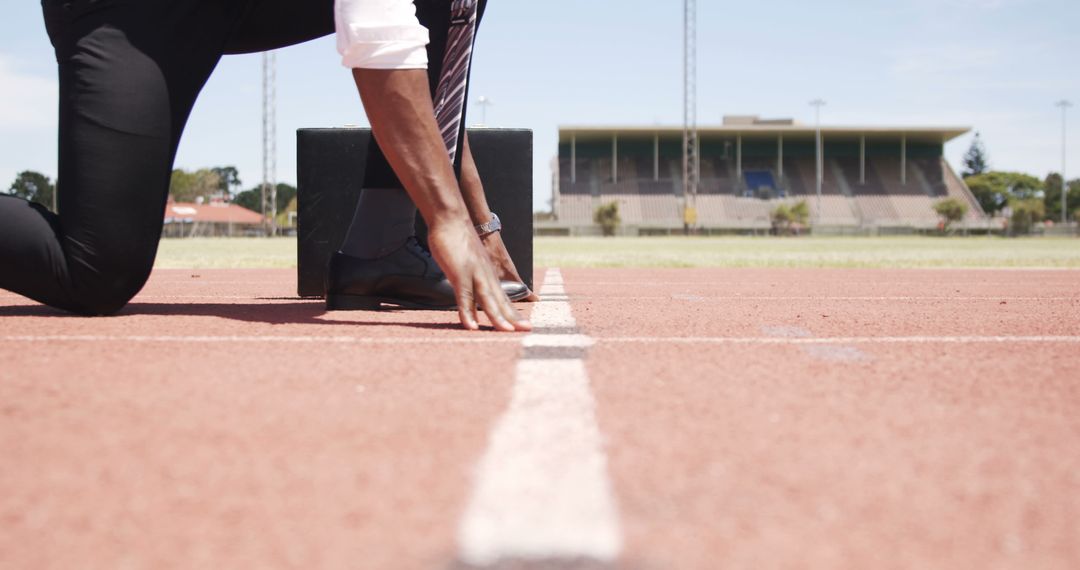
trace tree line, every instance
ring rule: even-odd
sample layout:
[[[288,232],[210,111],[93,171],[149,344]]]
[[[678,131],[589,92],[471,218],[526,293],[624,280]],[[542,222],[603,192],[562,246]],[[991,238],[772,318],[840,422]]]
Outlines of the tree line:
[[[989,215],[1000,215],[1007,207],[1011,212],[1011,220],[1017,233],[1029,230],[1032,224],[1045,221],[1060,221],[1062,212],[1061,198],[1063,181],[1061,173],[1052,172],[1042,179],[1027,173],[991,170],[989,157],[980,136],[977,132],[975,138],[963,159],[963,178],[985,212]],[[1069,218],[1073,220],[1080,218],[1080,178],[1068,181],[1065,206]]]
[[[242,184],[237,168],[233,166],[225,166],[188,171],[179,168],[171,172],[169,195],[174,202],[207,202],[220,199],[260,213],[262,209],[260,205],[262,195],[261,184],[245,190],[241,190]],[[52,211],[57,211],[56,196],[56,184],[47,176],[37,171],[24,171],[19,173],[9,187],[8,193],[38,204]],[[295,198],[297,190],[294,186],[278,182],[276,198],[277,212],[284,212],[288,210]]]

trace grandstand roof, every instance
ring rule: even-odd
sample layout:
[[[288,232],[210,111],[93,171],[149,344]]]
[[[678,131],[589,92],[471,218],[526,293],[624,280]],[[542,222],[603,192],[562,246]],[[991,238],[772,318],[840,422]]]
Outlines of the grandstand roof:
[[[905,136],[912,141],[938,142],[945,143],[971,132],[971,127],[865,126],[822,126],[820,130],[825,138],[855,138],[863,136],[890,138],[898,138]],[[793,138],[814,138],[816,129],[813,125],[796,124],[788,125],[762,124],[740,125],[698,126],[699,136],[732,136],[741,135],[751,137],[771,138],[782,135]],[[639,135],[682,136],[683,130],[682,126],[595,126],[565,125],[559,127],[560,142],[569,142],[570,136],[574,134],[578,139],[601,138],[609,138],[614,134]]]

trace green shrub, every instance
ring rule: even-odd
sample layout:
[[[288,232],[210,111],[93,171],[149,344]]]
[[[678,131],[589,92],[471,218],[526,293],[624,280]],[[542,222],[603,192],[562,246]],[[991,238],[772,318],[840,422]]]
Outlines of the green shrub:
[[[802,225],[806,225],[810,215],[808,203],[804,200],[802,200],[790,207],[794,223]]]
[[[942,218],[943,224],[942,230],[947,231],[953,223],[961,221],[968,212],[968,206],[962,202],[954,198],[946,198],[934,204],[933,209]]]
[[[1012,214],[1010,221],[1010,232],[1014,235],[1025,235],[1030,234],[1035,223],[1042,221],[1045,217],[1045,205],[1042,199],[1032,198],[1033,199],[1015,200],[1010,203]]]
[[[603,235],[607,237],[614,236],[617,229],[621,222],[619,214],[618,202],[612,202],[599,206],[594,213],[594,222],[601,226]]]
[[[805,226],[809,216],[809,207],[805,200],[792,205],[780,204],[770,213],[770,217],[774,232],[779,235],[789,235],[795,233],[798,226]]]

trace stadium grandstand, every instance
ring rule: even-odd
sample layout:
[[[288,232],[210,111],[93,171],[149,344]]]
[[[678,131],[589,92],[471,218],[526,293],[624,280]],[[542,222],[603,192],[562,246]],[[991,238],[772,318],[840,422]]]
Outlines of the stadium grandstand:
[[[695,204],[698,228],[709,233],[759,233],[771,229],[770,214],[778,205],[806,200],[816,231],[840,233],[906,233],[936,229],[941,221],[932,206],[950,196],[968,205],[968,214],[959,227],[984,228],[987,220],[974,196],[944,158],[944,145],[970,131],[966,128],[822,127],[823,181],[819,208],[816,179],[817,128],[788,120],[764,120],[752,117],[726,117],[722,126],[700,128],[700,182]],[[599,205],[618,202],[623,234],[650,234],[682,231],[688,198],[683,188],[682,128],[632,127],[561,127],[553,184],[553,221],[542,225],[541,232],[579,235],[596,232],[592,214]]]

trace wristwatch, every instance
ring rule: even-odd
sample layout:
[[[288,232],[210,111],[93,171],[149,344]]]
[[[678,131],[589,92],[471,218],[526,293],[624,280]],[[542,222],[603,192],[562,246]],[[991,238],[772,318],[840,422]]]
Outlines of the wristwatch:
[[[475,228],[480,237],[484,237],[493,233],[501,231],[502,225],[498,216],[493,211],[491,221],[483,224],[476,225]]]

